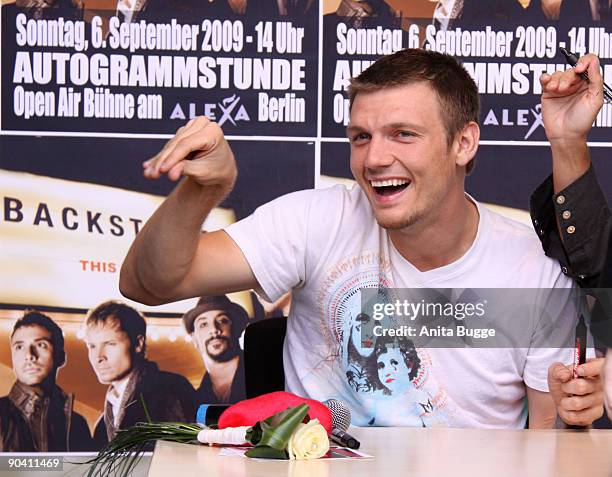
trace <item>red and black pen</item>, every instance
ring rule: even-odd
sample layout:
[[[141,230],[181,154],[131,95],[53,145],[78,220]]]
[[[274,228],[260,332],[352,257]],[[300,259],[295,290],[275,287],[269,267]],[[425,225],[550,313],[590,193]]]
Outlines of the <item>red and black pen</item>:
[[[587,334],[587,330],[583,314],[581,315],[575,330],[575,339],[574,356],[572,374],[573,379],[579,378],[578,371],[578,366],[586,362]],[[568,425],[567,429],[585,429],[585,426],[573,425]]]
[[[587,334],[587,330],[583,314],[581,315],[575,331],[575,346],[574,351],[573,374],[574,379],[578,378],[578,366],[586,362]]]

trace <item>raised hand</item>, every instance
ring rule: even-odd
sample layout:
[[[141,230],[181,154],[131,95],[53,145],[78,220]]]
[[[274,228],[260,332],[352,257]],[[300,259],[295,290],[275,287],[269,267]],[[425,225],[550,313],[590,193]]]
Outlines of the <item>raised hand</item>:
[[[542,112],[547,138],[552,142],[556,140],[572,140],[577,139],[586,141],[586,137],[604,101],[603,90],[603,81],[600,71],[599,60],[596,55],[589,54],[580,58],[576,66],[565,71],[557,71],[553,75],[541,74],[540,81],[543,89],[542,100]],[[586,72],[590,80],[587,81],[580,76],[581,72]]]
[[[183,176],[188,177],[197,183],[204,186],[219,186],[228,191],[232,188],[237,175],[236,163],[232,152],[218,124],[203,116],[191,120],[184,126],[178,129],[174,137],[170,139],[158,154],[143,163],[144,176],[150,179],[157,179],[165,173],[173,182]]]

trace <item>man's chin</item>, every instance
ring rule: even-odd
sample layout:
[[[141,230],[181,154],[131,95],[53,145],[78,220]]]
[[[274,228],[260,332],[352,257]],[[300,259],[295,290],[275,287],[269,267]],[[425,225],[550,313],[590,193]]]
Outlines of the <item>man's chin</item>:
[[[118,375],[114,375],[106,373],[107,374],[97,374],[98,381],[102,384],[107,385],[109,385],[115,381],[116,381],[120,380],[123,376]]]
[[[44,381],[44,377],[27,376],[29,377],[21,378],[18,381],[25,385],[30,386],[40,386]]]
[[[207,350],[207,353],[210,359],[219,362],[225,362],[230,360],[237,355],[237,351],[233,348],[228,346],[228,347],[221,351],[215,352],[210,352],[210,350]]]
[[[377,215],[376,218],[377,222],[381,228],[388,230],[400,230],[408,228],[415,224],[419,218],[418,216],[413,216],[406,218],[398,218],[388,217]]]

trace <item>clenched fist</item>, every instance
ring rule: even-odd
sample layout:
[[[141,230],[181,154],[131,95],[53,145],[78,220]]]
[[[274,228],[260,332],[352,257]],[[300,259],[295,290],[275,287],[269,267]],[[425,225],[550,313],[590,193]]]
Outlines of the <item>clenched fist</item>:
[[[199,184],[206,186],[217,186],[228,191],[233,187],[237,174],[236,161],[219,125],[202,116],[190,120],[185,126],[178,129],[174,137],[170,139],[157,155],[143,163],[145,177],[152,179],[157,179],[165,173],[171,180],[176,181],[182,176],[188,177]]]

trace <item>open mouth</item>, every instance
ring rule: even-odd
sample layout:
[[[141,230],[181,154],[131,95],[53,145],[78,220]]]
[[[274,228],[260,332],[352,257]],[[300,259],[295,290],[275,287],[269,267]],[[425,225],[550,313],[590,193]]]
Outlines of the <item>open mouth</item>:
[[[370,181],[371,184],[376,194],[384,197],[393,195],[405,189],[410,185],[411,181],[403,179],[390,179],[388,180],[374,180]]]

